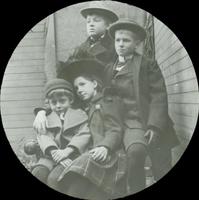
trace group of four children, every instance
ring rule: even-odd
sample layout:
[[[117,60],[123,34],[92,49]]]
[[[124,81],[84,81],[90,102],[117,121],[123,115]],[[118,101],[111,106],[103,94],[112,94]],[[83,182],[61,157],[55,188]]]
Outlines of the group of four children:
[[[47,83],[45,89],[45,96],[51,109],[39,111],[34,122],[34,126],[38,133],[37,139],[44,156],[40,158],[32,173],[42,181],[47,183],[51,187],[63,193],[82,198],[105,199],[112,197],[119,197],[137,192],[145,188],[145,176],[144,167],[146,155],[150,155],[153,164],[154,174],[157,180],[167,173],[171,167],[171,150],[178,142],[174,131],[172,122],[168,115],[168,108],[166,88],[161,72],[156,62],[148,59],[136,53],[136,47],[146,38],[146,32],[141,26],[130,20],[117,20],[116,14],[105,8],[92,8],[82,9],[82,14],[87,20],[88,40],[75,50],[73,55],[58,71],[58,79],[52,80]],[[105,39],[109,41],[114,40],[114,50],[112,44],[102,43]],[[42,127],[46,132],[41,132]],[[105,30],[111,24],[109,30]],[[77,109],[75,105],[80,105]]]

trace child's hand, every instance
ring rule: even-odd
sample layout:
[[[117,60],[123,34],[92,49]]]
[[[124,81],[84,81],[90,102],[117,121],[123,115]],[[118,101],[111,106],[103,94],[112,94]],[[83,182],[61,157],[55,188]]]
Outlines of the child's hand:
[[[60,162],[60,163],[62,166],[67,167],[71,165],[72,161],[72,160],[68,158]]]
[[[33,127],[38,134],[42,134],[46,132],[46,127],[48,126],[47,124],[46,111],[42,110],[38,112],[35,118],[33,123]]]
[[[51,154],[54,161],[58,163],[62,160],[68,157],[74,150],[73,148],[68,147],[65,149],[60,149],[51,151]]]
[[[101,147],[97,147],[89,151],[92,155],[92,158],[96,161],[104,162],[107,158],[108,156],[108,149],[106,147],[102,146]]]

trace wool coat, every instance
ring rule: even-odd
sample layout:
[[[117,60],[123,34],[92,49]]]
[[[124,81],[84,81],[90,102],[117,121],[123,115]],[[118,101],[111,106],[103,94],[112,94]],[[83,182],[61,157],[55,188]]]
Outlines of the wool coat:
[[[79,46],[75,48],[74,53],[73,51],[72,57],[78,58],[94,58],[98,61],[105,65],[109,64],[109,63],[117,58],[114,46],[114,41],[110,37],[106,31],[105,35],[96,42],[93,44],[91,43],[91,39],[89,38]]]
[[[64,117],[64,121],[62,125],[62,123],[59,116],[54,112],[51,112],[48,116],[47,114],[47,119],[48,125],[46,134],[42,134],[37,136],[37,139],[40,147],[43,153],[43,156],[41,157],[36,165],[42,165],[46,166],[50,171],[54,167],[55,163],[50,156],[48,150],[51,149],[63,149],[67,147],[73,147],[75,150],[75,154],[73,154],[74,157],[78,156],[84,152],[85,152],[88,147],[91,137],[90,132],[88,126],[88,119],[87,115],[83,110],[79,109],[75,109],[69,108],[66,113]]]
[[[160,146],[166,146],[170,148],[174,147],[178,144],[178,140],[173,127],[173,123],[168,113],[168,106],[167,93],[166,89],[165,82],[160,69],[156,61],[148,59],[137,53],[134,53],[133,57],[127,62],[125,67],[114,76],[114,72],[115,62],[111,63],[107,66],[105,70],[106,80],[106,85],[112,88],[115,93],[120,97],[124,107],[123,112],[121,114],[123,117],[125,125],[130,128],[135,128],[133,117],[130,112],[134,109],[138,110],[139,116],[142,122],[143,128],[146,130],[150,128],[153,128],[159,131],[160,137]],[[128,105],[131,105],[131,98],[134,94],[136,103],[136,107],[132,108]],[[129,138],[127,137],[124,142],[129,144]]]
[[[67,175],[73,172],[78,174],[90,180],[94,184],[109,194],[113,195],[120,190],[125,189],[125,187],[121,188],[116,188],[120,181],[124,181],[125,177],[126,167],[126,157],[122,146],[123,130],[121,121],[122,121],[118,111],[118,104],[117,100],[110,97],[104,97],[98,93],[92,101],[89,106],[88,114],[89,118],[89,126],[91,133],[92,137],[92,141],[90,149],[100,146],[106,147],[109,151],[109,156],[105,162],[101,163],[93,160],[91,154],[87,152],[81,155],[81,156],[74,160],[70,167],[65,169],[59,180],[61,180],[64,176],[67,180]],[[120,191],[121,193],[125,191]],[[78,179],[77,184],[78,186]]]

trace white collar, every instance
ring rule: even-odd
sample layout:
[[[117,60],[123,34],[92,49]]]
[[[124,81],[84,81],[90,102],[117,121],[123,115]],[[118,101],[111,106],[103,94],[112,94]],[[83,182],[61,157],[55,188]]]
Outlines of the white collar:
[[[133,57],[133,55],[129,55],[127,56],[118,56],[118,58],[119,62],[124,63],[128,60],[132,59]]]

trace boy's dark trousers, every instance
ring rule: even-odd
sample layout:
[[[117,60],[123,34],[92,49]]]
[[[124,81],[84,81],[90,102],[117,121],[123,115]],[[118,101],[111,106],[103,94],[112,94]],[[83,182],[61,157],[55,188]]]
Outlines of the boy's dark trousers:
[[[59,187],[59,182],[57,181],[62,172],[63,172],[64,168],[61,164],[59,164],[53,168],[51,172],[46,166],[39,165],[35,167],[32,171],[32,174],[42,182],[46,184],[50,187],[58,191],[62,192],[60,186]]]

